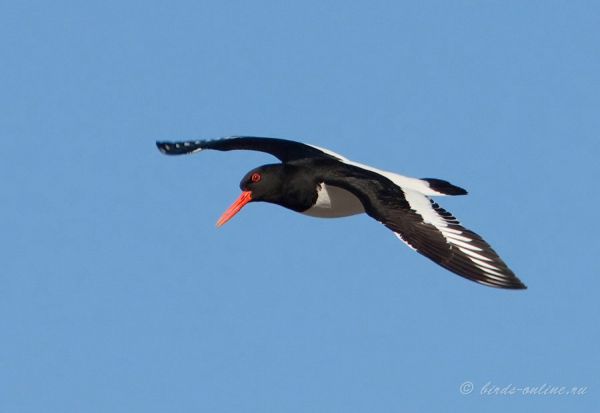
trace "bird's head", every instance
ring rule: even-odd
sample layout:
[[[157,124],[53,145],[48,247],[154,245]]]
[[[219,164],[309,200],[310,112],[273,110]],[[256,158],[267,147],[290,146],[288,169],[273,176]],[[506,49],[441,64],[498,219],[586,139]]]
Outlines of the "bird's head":
[[[217,222],[216,227],[220,227],[236,215],[247,203],[260,201],[277,204],[299,212],[306,210],[313,204],[317,194],[315,185],[294,166],[287,164],[270,164],[261,166],[250,171],[241,179],[240,186],[242,193]]]

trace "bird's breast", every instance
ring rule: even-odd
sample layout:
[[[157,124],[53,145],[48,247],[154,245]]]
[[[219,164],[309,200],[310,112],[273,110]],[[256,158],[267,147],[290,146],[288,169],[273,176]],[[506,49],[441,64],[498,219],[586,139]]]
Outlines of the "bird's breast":
[[[317,198],[315,204],[307,210],[302,212],[303,214],[314,217],[327,218],[335,218],[349,216],[365,212],[362,204],[358,198],[350,192],[342,188],[322,183],[317,186]]]

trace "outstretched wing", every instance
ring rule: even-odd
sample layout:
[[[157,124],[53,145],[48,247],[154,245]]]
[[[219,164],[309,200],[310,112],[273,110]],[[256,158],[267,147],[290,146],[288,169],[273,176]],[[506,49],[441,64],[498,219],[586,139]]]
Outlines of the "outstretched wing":
[[[214,140],[201,140],[170,142],[162,141],[157,141],[156,145],[163,154],[174,155],[189,154],[208,149],[223,151],[238,150],[250,150],[264,152],[268,153],[276,157],[283,162],[309,158],[317,158],[340,159],[330,152],[325,152],[319,148],[299,142],[284,139],[257,137],[236,136]]]
[[[329,177],[325,177],[324,181],[328,184],[339,186],[351,192],[359,198],[363,204],[366,213],[390,229],[411,248],[445,268],[465,278],[489,286],[510,289],[522,289],[527,288],[515,275],[487,242],[475,233],[461,226],[457,219],[426,196],[416,191],[399,187],[385,177],[372,173],[366,174],[360,170],[346,168],[346,171],[336,171]]]

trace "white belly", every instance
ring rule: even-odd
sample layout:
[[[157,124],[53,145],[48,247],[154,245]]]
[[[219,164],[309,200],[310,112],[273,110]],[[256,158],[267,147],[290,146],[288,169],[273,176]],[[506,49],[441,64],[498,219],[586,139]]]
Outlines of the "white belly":
[[[311,217],[332,218],[343,217],[363,213],[364,209],[362,204],[358,198],[350,192],[344,189],[322,183],[317,189],[318,197],[314,206],[302,213]]]

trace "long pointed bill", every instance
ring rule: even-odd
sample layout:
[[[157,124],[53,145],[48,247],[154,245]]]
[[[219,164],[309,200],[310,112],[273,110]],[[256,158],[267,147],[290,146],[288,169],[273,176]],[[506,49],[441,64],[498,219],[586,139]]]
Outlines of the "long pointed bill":
[[[225,211],[216,224],[217,227],[220,227],[230,220],[235,215],[252,199],[251,195],[251,191],[243,191],[237,200]]]

